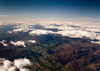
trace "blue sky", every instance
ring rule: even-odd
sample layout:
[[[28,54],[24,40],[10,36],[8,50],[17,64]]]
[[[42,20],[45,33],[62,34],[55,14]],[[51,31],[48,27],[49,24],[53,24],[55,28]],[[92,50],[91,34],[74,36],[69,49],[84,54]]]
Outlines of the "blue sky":
[[[4,20],[4,19],[6,20],[8,16],[9,19],[8,20],[13,18],[17,19],[15,18],[28,18],[43,19],[59,20],[65,20],[74,19],[78,18],[77,19],[82,17],[89,18],[95,18],[99,19],[100,17],[100,1],[98,0],[0,0],[0,19]]]

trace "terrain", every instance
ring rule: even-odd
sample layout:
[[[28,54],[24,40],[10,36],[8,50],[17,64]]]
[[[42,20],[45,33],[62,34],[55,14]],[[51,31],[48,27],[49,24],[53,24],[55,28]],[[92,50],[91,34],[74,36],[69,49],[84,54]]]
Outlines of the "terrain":
[[[15,59],[22,58],[26,57],[27,58],[32,62],[32,66],[28,66],[25,68],[27,68],[31,71],[100,71],[100,46],[99,44],[91,43],[91,39],[87,38],[74,38],[66,36],[62,36],[58,34],[50,34],[36,35],[32,36],[27,33],[29,32],[23,32],[11,33],[7,33],[6,30],[12,30],[12,28],[10,28],[14,26],[15,25],[11,25],[7,26],[4,26],[3,29],[1,27],[0,30],[1,31],[5,33],[0,33],[0,41],[5,40],[8,45],[8,46],[5,47],[1,42],[0,45],[0,58],[4,58],[9,60],[12,61]],[[11,40],[15,41],[19,41],[21,40],[25,41],[26,43],[25,43],[26,47],[20,46],[16,46],[10,43]],[[34,40],[37,42],[35,43],[28,43],[26,41],[28,40]],[[56,29],[52,29],[53,31],[57,31]],[[36,28],[40,28],[40,26],[36,27],[35,25]],[[49,30],[51,30],[50,28]],[[18,71],[17,69],[16,71]]]

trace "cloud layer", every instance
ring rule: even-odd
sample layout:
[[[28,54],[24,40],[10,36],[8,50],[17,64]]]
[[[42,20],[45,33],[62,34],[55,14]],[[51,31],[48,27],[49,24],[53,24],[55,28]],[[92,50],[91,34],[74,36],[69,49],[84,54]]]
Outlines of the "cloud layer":
[[[66,36],[74,38],[88,38],[92,40],[91,42],[94,42],[99,44],[100,40],[100,23],[96,23],[86,22],[66,22],[60,23],[62,22],[57,22],[53,24],[53,22],[41,22],[37,24],[41,26],[44,28],[38,28],[40,29],[36,28],[35,29],[35,25],[38,25],[36,24],[28,24],[30,23],[26,24],[21,24],[14,27],[13,26],[14,30],[12,32],[16,33],[19,32],[29,32],[29,34],[33,36],[34,35],[39,35],[54,34],[58,34],[64,36]],[[57,29],[57,31],[49,30],[47,29]],[[99,41],[94,41],[95,39]]]

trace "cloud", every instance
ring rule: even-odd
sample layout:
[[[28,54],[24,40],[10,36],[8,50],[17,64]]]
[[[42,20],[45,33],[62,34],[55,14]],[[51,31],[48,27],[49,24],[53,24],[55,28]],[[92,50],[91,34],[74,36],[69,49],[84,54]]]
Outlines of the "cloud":
[[[29,43],[36,43],[36,41],[34,40],[28,40]]]
[[[20,41],[14,42],[15,41],[10,41],[11,44],[17,46],[21,46],[26,47],[25,42],[24,41]]]
[[[39,30],[34,30],[28,33],[31,35],[44,35],[53,33],[53,31],[44,30],[40,30],[38,29]]]
[[[19,41],[13,42],[15,41],[10,41],[11,44],[15,46],[21,46],[26,47],[25,43],[28,43],[26,42],[31,43],[36,43],[36,41],[34,40],[29,40],[25,41]]]
[[[13,31],[8,31],[9,34],[13,33],[11,32]]]
[[[97,24],[90,24],[90,23],[86,25],[84,24],[78,24],[80,23],[75,24],[71,23],[73,24],[69,23],[67,24],[40,24],[40,25],[45,27],[43,28],[50,29],[57,29],[59,30],[55,32],[55,31],[44,30],[40,29],[34,30],[28,33],[31,35],[38,35],[53,34],[58,34],[64,36],[66,36],[74,38],[85,38],[83,37],[91,39],[92,41],[96,39],[97,40],[99,41],[95,43],[100,44],[100,24],[99,23]]]
[[[17,69],[15,68],[17,67],[13,66],[9,68],[8,71],[15,71]]]
[[[24,58],[25,59],[18,59],[14,60],[14,64],[17,68],[21,70],[21,68],[22,70],[24,66],[31,65],[31,63],[28,59]]]
[[[54,34],[58,34],[64,36],[66,36],[74,38],[85,38],[83,37],[91,39],[92,41],[96,39],[96,41],[97,39],[99,43],[100,39],[100,22],[96,23],[97,22],[82,21],[63,21],[65,22],[61,21],[60,22],[58,21],[59,22],[55,21],[46,21],[44,22],[39,22],[38,24],[42,26],[43,28],[36,29],[34,26],[37,24],[35,23],[36,24],[31,23],[19,24],[21,25],[14,26],[13,32],[21,32],[19,31],[23,32],[27,32],[31,35],[33,36],[34,35],[39,35]],[[57,29],[57,31],[49,30],[46,29]],[[83,19],[89,19],[94,20],[96,19],[90,18],[85,18]]]
[[[19,29],[14,29],[13,32],[15,33],[20,32],[24,31],[22,32],[27,32],[28,29],[22,28],[17,28]]]
[[[2,67],[1,65],[0,67],[0,71],[6,71],[11,67],[12,63],[12,62],[8,60],[4,60],[3,63]]]
[[[27,40],[25,41],[15,41],[17,42],[13,41],[10,41],[10,45],[11,44],[15,46],[21,46],[26,47],[25,42],[27,45],[27,41],[29,43],[36,43],[36,41],[34,40]],[[9,45],[5,42],[8,42],[6,40],[2,40],[1,42],[0,40],[1,45],[2,43],[4,47],[5,45],[5,47]]]
[[[96,38],[96,33],[86,31],[78,30],[68,30],[66,31],[59,31],[55,33],[57,34],[61,34],[63,36],[67,36],[77,38],[83,38],[84,37],[92,39],[96,39],[95,36]]]
[[[4,44],[2,45],[6,47],[7,46],[9,45],[6,43],[5,44],[6,40],[2,40],[1,42],[0,40],[0,43]]]
[[[21,71],[30,71],[28,69],[24,68],[24,69],[19,70]]]
[[[6,60],[2,63],[4,63],[3,68],[8,69],[11,67],[12,63],[11,61],[7,60]]]
[[[16,71],[14,70],[19,69],[21,71],[30,71],[28,69],[24,68],[25,66],[30,65],[28,66],[32,65],[32,64],[29,59],[26,58],[22,59],[23,58],[19,59],[16,59],[12,62],[8,60],[2,59],[0,57],[0,63],[3,65],[0,65],[0,71]]]
[[[24,23],[25,24],[18,24],[20,25],[16,24],[18,25],[13,27],[14,28],[12,32],[16,33],[19,32],[28,32],[30,30],[34,30],[32,27],[34,26],[29,26]]]
[[[91,41],[91,43],[100,44],[100,41]]]
[[[7,71],[3,68],[0,68],[0,71]]]

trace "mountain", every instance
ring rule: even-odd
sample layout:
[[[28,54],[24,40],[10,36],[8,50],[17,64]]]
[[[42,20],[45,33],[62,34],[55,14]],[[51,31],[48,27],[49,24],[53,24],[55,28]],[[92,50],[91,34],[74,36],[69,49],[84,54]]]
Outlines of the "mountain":
[[[91,43],[91,39],[87,38],[74,38],[72,37],[64,36],[57,34],[51,34],[46,31],[42,32],[42,33],[40,32],[41,35],[36,35],[38,34],[32,35],[29,34],[30,30],[27,32],[23,32],[9,33],[5,30],[3,30],[5,32],[1,34],[0,35],[0,58],[4,58],[8,60],[13,61],[16,59],[25,58],[25,57],[29,59],[31,61],[32,65],[30,66],[25,66],[25,68],[29,69],[29,71],[63,71],[99,71],[100,69],[100,46],[99,44]],[[9,29],[13,31],[15,29],[11,28],[12,27],[14,26],[10,25],[9,25],[11,27],[3,26],[5,27],[4,28]],[[19,71],[17,68],[16,71]],[[36,27],[37,29],[37,24]],[[43,26],[42,29],[43,31]],[[98,40],[93,40],[96,41]],[[3,46],[6,45],[8,46]],[[49,30],[51,30],[50,28]],[[56,31],[58,31],[57,29]],[[45,34],[42,34],[43,33]],[[46,34],[47,33],[49,34]]]

